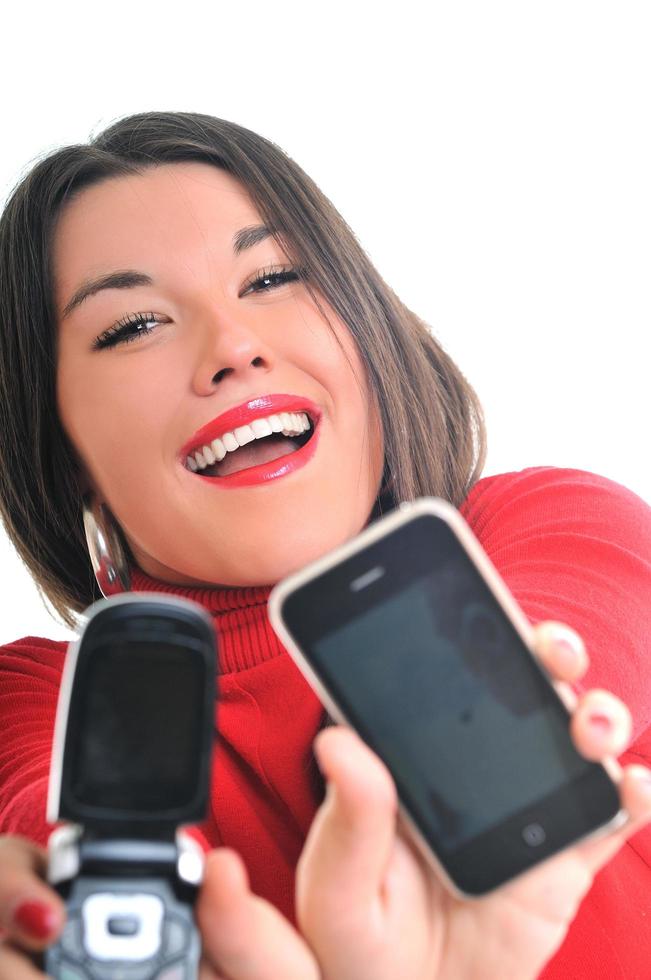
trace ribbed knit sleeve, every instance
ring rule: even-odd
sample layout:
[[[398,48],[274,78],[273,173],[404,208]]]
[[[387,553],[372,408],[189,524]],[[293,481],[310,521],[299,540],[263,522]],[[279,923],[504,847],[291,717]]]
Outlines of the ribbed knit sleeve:
[[[624,700],[633,712],[634,740],[620,761],[651,764],[651,509],[640,497],[612,480],[580,470],[539,467],[482,479],[460,509],[532,624],[551,619],[568,624],[583,637],[592,663],[582,686],[608,688]],[[651,827],[637,834],[598,876],[581,906],[564,944],[542,974],[542,980],[648,980],[651,976]]]
[[[22,834],[44,846],[49,829],[45,819],[44,801],[46,797],[52,736],[60,678],[67,644],[29,637],[0,648],[0,832]]]
[[[572,626],[584,639],[592,663],[584,686],[608,688],[624,700],[632,710],[636,737],[651,724],[651,508],[640,497],[612,480],[580,470],[539,467],[483,479],[478,483],[460,510],[532,623],[552,618]]]

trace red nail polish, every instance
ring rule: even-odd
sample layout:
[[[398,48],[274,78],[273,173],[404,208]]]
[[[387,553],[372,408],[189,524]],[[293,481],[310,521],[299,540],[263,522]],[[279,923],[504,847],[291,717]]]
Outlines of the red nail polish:
[[[596,713],[589,715],[588,720],[590,725],[601,733],[604,734],[610,730],[612,725],[611,720],[607,715]]]
[[[13,923],[22,931],[28,934],[34,939],[43,940],[52,934],[57,924],[57,913],[48,905],[39,901],[32,900],[22,902],[15,910],[13,916]]]

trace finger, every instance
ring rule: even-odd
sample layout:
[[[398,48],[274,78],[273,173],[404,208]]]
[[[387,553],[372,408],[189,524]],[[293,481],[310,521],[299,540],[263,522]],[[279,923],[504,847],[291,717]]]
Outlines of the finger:
[[[204,879],[196,909],[197,921],[202,934],[204,958],[217,975],[224,974],[231,980],[309,980],[317,980],[319,974],[315,961],[306,944],[285,918],[270,904],[251,893],[245,868],[236,852],[221,848],[209,854],[206,862]]]
[[[41,950],[53,940],[61,930],[65,917],[65,906],[58,894],[43,881],[47,860],[45,851],[25,839],[14,836],[0,837],[0,927],[5,935],[18,944],[34,951]]]
[[[313,823],[297,870],[297,911],[301,927],[307,936],[324,921],[332,923],[367,916],[371,906],[379,901],[382,883],[393,850],[396,827],[397,802],[395,788],[386,768],[357,735],[348,729],[338,727],[322,731],[315,742],[315,752],[328,786],[326,798]]]
[[[0,980],[44,980],[45,975],[28,959],[27,954],[3,942],[0,946]]]
[[[218,973],[205,957],[202,957],[199,966],[198,980],[226,980],[224,974]]]
[[[606,691],[595,689],[588,692],[580,698],[571,720],[571,733],[577,748],[586,758],[597,761],[601,760],[608,756],[617,756],[623,752],[631,737],[632,721],[629,710],[618,698]]]
[[[626,822],[607,836],[599,839],[585,841],[578,846],[578,851],[592,873],[596,874],[619,850],[623,844],[651,821],[651,770],[639,765],[631,765],[624,768],[619,786],[622,805],[628,816]]]
[[[564,624],[554,621],[545,621],[534,626],[534,641],[536,653],[545,667],[555,679],[569,683],[573,683],[581,679],[587,671],[589,664],[589,659],[582,639],[579,634]]]

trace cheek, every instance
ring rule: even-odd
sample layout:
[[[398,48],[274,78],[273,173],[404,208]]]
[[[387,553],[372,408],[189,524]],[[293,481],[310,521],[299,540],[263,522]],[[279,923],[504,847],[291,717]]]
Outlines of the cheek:
[[[344,354],[339,347],[339,361],[336,370],[344,391],[344,400],[350,412],[350,419],[359,435],[355,452],[360,453],[360,458],[369,460],[371,484],[379,484],[384,466],[384,436],[377,396],[368,382],[364,365],[350,334],[346,331],[342,339]]]
[[[137,380],[131,377],[131,371],[122,369],[119,373],[110,369],[98,369],[91,360],[61,357],[57,378],[57,399],[59,414],[64,429],[77,452],[90,479],[109,495],[117,481],[123,482],[137,473],[140,468],[146,466],[146,448],[160,443],[160,435],[157,430],[160,420],[160,384],[154,386],[146,373],[139,371]]]
[[[340,415],[338,429],[340,436],[345,432],[345,444],[349,450],[348,454],[342,450],[342,458],[351,472],[359,476],[360,459],[368,462],[367,476],[370,495],[374,497],[379,487],[384,467],[384,437],[377,397],[368,383],[365,368],[353,337],[345,325],[331,314],[334,332],[320,321],[318,330],[308,332],[306,341],[305,329],[302,340],[304,351],[311,343],[311,372],[334,398]]]

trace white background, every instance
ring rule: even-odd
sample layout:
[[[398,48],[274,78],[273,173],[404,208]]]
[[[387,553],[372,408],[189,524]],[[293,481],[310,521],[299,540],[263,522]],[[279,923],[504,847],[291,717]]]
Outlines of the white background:
[[[282,146],[330,196],[397,294],[429,324],[477,390],[485,408],[490,442],[485,475],[539,465],[576,467],[609,476],[651,503],[648,422],[651,228],[651,32],[647,2],[431,2],[371,3],[249,2],[120,3],[24,5],[0,22],[3,45],[0,79],[2,102],[1,199],[36,157],[64,143],[81,142],[118,117],[135,111],[179,109],[211,113],[254,129]],[[68,632],[51,619],[4,535],[0,540],[0,585],[3,597],[0,643],[28,634],[64,637]]]

